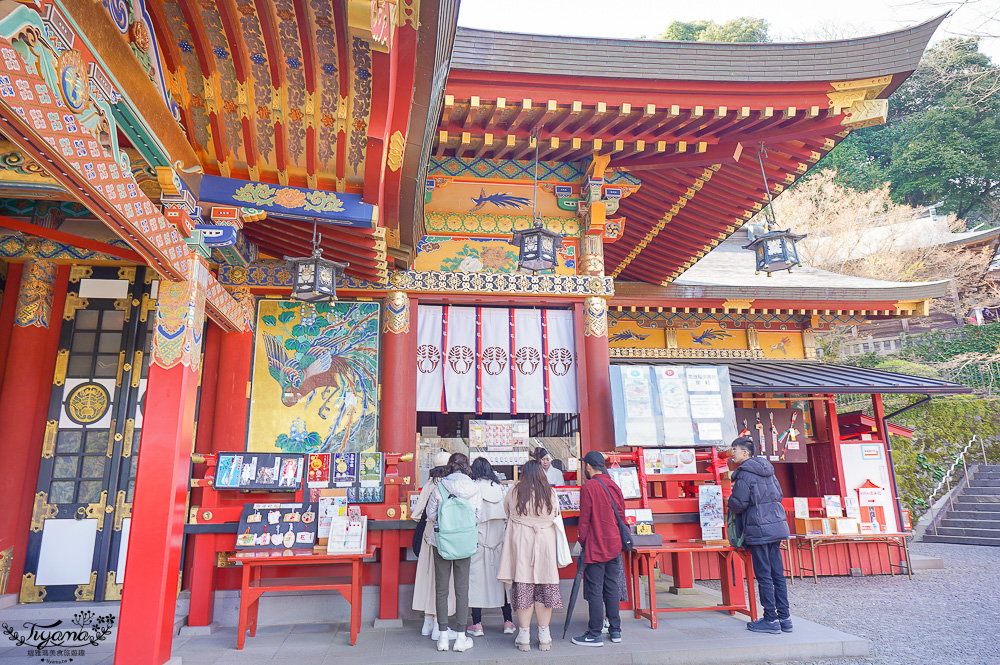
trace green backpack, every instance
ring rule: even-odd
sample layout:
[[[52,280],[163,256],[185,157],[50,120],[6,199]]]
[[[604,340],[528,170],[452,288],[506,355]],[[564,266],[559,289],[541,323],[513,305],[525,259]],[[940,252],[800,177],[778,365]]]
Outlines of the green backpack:
[[[738,549],[746,547],[744,533],[744,520],[742,515],[729,512],[727,515],[727,532],[728,540],[731,546]]]
[[[434,527],[438,552],[443,559],[454,560],[469,558],[476,553],[478,545],[478,524],[474,510],[467,500],[451,495],[440,481],[437,485],[443,499],[438,510],[438,517]]]

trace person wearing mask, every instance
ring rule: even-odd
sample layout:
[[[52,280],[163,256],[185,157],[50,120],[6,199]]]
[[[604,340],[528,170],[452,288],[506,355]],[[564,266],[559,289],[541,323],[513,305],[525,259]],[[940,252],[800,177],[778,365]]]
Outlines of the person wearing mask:
[[[764,610],[763,618],[746,623],[750,631],[776,634],[793,631],[780,545],[789,535],[787,520],[782,503],[783,493],[774,473],[774,467],[764,456],[755,456],[754,441],[748,437],[740,437],[733,442],[732,453],[733,461],[739,466],[731,473],[732,493],[728,500],[728,510],[742,520],[744,540],[752,556],[754,572],[758,585],[760,602]]]
[[[545,651],[551,649],[552,641],[549,627],[553,609],[563,607],[559,587],[556,530],[554,522],[559,513],[557,496],[546,478],[540,462],[530,459],[521,469],[519,480],[503,501],[508,522],[497,578],[510,586],[509,594],[511,606],[517,614],[518,632],[514,645],[521,651],[530,651],[530,625],[533,612],[537,615],[539,649]]]
[[[472,556],[470,566],[469,600],[472,616],[472,623],[466,631],[471,636],[484,636],[482,624],[482,609],[501,607],[504,618],[504,634],[515,633],[511,607],[505,596],[505,587],[497,578],[507,520],[503,502],[509,488],[501,483],[489,461],[484,457],[479,457],[472,462],[472,477],[479,489],[483,500],[479,526],[479,545],[476,554]]]
[[[554,487],[559,486],[564,484],[564,477],[561,471],[553,465],[553,457],[545,448],[537,447],[533,454],[534,459],[540,463],[543,471],[550,485]]]
[[[434,466],[429,473],[429,479],[421,491],[410,518],[424,526],[414,546],[419,548],[412,604],[412,610],[424,613],[424,623],[420,634],[437,641],[440,635],[436,619],[436,593],[433,554],[429,540],[434,524],[426,519],[425,509],[431,494],[435,492],[437,483],[444,474],[450,456],[446,451],[440,450],[434,455],[433,462]],[[455,595],[453,586],[449,589],[448,612],[455,612]]]
[[[464,651],[473,648],[473,639],[466,634],[465,628],[469,617],[469,580],[471,556],[461,559],[444,559],[437,550],[437,541],[435,529],[428,529],[430,536],[429,540],[433,551],[435,573],[436,615],[440,633],[437,642],[437,650],[448,651],[450,640],[454,640],[453,651]],[[446,497],[441,492],[442,485],[450,497],[456,497],[468,501],[478,520],[481,513],[482,498],[478,487],[472,479],[472,472],[467,456],[461,453],[453,453],[450,458],[436,489],[429,497],[426,508],[428,521],[437,521],[439,508]],[[448,612],[449,585],[453,585],[455,596],[455,618],[451,619]],[[451,630],[448,626],[455,626],[456,630]]]
[[[606,615],[609,625],[609,637],[614,644],[622,641],[621,631],[619,577],[622,564],[622,546],[617,514],[624,521],[625,504],[621,490],[608,474],[604,457],[598,451],[590,451],[583,459],[583,471],[586,481],[581,489],[578,540],[583,549],[584,563],[584,594],[589,606],[588,630],[581,636],[572,638],[573,644],[595,647],[603,647],[602,629]]]

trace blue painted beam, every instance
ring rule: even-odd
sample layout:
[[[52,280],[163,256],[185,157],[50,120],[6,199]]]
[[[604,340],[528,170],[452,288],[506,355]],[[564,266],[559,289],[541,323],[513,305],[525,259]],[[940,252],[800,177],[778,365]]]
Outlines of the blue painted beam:
[[[200,202],[263,209],[274,216],[335,225],[343,225],[362,228],[376,228],[378,219],[378,207],[363,202],[360,194],[340,193],[294,187],[267,184],[209,175],[202,176],[199,198]]]

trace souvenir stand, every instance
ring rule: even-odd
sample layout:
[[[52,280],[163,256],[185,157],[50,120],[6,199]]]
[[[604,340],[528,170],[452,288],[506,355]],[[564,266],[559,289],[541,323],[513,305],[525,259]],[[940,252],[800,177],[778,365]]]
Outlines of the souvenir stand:
[[[252,554],[237,554],[240,538],[255,505],[266,514],[272,510],[281,512],[280,524],[288,530],[284,517],[288,506],[314,506],[324,490],[308,487],[309,470],[304,468],[302,478],[293,491],[280,493],[251,491],[216,486],[219,459],[232,453],[193,455],[192,462],[205,465],[204,477],[192,479],[192,486],[202,490],[200,505],[191,507],[185,533],[191,536],[190,592],[191,598],[188,626],[203,626],[211,623],[215,588],[240,588],[242,580],[232,567]],[[293,557],[302,567],[282,567],[280,577],[300,576],[350,578],[351,585],[376,585],[391,591],[380,594],[379,617],[395,619],[398,615],[398,590],[400,571],[401,529],[411,528],[407,518],[407,507],[400,499],[400,486],[410,484],[410,478],[398,474],[398,464],[412,461],[413,454],[382,454],[384,469],[381,473],[381,491],[383,500],[375,503],[349,504],[358,507],[358,514],[367,524],[367,546],[364,550],[364,563],[332,560],[326,556],[326,545],[309,543],[306,549],[296,548]],[[361,606],[352,604],[352,625]],[[260,551],[270,557],[272,551],[269,547]],[[294,587],[300,589],[315,588],[307,584]],[[241,625],[246,608],[241,608]],[[317,527],[320,520],[318,515],[313,523]],[[284,549],[284,542],[274,548]]]

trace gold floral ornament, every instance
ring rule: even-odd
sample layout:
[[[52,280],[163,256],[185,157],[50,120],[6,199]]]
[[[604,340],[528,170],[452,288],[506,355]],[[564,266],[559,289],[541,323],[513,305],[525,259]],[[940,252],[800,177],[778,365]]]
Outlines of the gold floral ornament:
[[[258,183],[245,185],[237,190],[233,196],[234,200],[250,204],[254,206],[276,206],[291,209],[299,208],[310,211],[319,212],[339,212],[344,210],[343,202],[333,193],[314,190],[310,191],[290,187],[276,188],[266,184]]]

